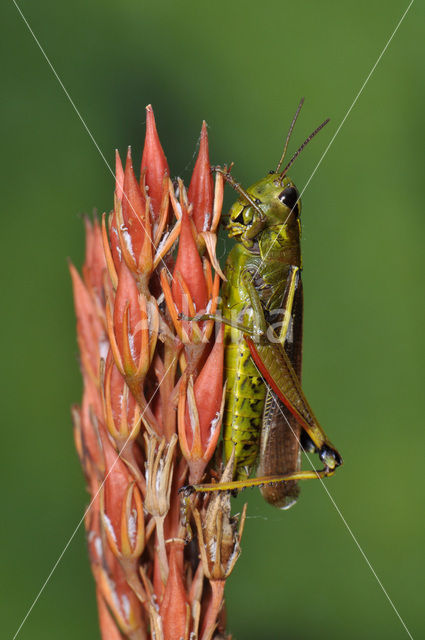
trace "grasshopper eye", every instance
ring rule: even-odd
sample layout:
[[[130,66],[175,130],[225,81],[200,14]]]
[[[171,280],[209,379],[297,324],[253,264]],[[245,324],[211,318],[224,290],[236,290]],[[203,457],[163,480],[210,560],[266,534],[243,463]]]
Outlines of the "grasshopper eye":
[[[288,186],[279,194],[278,198],[285,206],[294,211],[294,215],[297,216],[299,213],[298,201],[299,199],[299,194],[296,188],[292,186]]]

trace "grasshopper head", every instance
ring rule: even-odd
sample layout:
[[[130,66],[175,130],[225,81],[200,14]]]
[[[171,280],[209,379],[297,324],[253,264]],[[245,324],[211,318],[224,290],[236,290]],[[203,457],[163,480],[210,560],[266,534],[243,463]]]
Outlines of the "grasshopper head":
[[[289,129],[282,154],[276,169],[245,191],[228,175],[227,179],[241,195],[230,210],[228,227],[230,237],[237,237],[247,249],[255,250],[259,240],[258,236],[266,229],[279,226],[279,235],[284,236],[288,230],[288,239],[299,234],[300,230],[299,216],[301,209],[300,196],[294,184],[287,176],[287,172],[304,148],[329,121],[328,118],[315,129],[297,150],[281,172],[279,172],[284,160],[292,132],[304,101],[301,99]]]
[[[252,247],[257,236],[269,227],[298,224],[301,207],[298,191],[290,178],[286,176],[282,178],[280,174],[271,171],[267,176],[254,184],[246,190],[247,198],[241,195],[231,208],[229,215],[229,222],[227,227],[230,237],[237,237],[246,247]]]

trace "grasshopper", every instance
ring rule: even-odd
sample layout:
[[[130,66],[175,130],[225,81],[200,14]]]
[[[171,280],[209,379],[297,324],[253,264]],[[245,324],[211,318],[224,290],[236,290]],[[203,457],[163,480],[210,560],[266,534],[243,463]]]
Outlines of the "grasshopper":
[[[218,168],[228,182],[240,195],[229,211],[228,235],[237,241],[226,262],[221,321],[225,324],[225,367],[227,386],[223,423],[224,454],[226,461],[235,453],[234,481],[226,483],[193,485],[192,491],[236,490],[250,486],[260,486],[264,499],[282,509],[289,508],[296,501],[299,491],[297,480],[330,476],[342,462],[341,456],[329,440],[314,414],[301,388],[303,301],[301,274],[302,267],[300,246],[301,226],[300,222],[301,204],[298,190],[286,173],[304,147],[329,121],[323,122],[305,141],[281,172],[291,133],[303,103],[302,99],[290,127],[277,169],[245,190],[233,178],[229,170]],[[300,470],[300,450],[317,451],[324,466],[321,470]],[[256,465],[257,478],[249,478]]]

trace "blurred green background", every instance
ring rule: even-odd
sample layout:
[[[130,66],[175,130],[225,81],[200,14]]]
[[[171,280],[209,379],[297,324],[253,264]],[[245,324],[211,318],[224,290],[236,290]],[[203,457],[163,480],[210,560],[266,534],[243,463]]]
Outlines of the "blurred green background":
[[[425,586],[423,467],[424,423],[424,131],[424,5],[415,2],[303,196],[303,237],[305,300],[304,387],[324,426],[344,456],[345,466],[325,485],[415,639],[425,636],[423,600]],[[190,179],[202,118],[208,120],[212,162],[235,162],[234,174],[246,187],[276,165],[298,98],[307,98],[293,138],[291,151],[328,115],[332,121],[296,163],[290,175],[302,189],[408,4],[403,0],[342,2],[232,1],[75,1],[71,3],[21,0],[20,6],[109,163],[115,151],[132,143],[137,165],[144,136],[144,106],[152,102],[172,173]],[[38,48],[12,1],[2,4],[3,98],[1,107],[2,187],[2,426],[1,635],[11,639],[81,517],[87,497],[74,448],[69,408],[81,392],[67,256],[80,267],[85,243],[81,213],[112,208],[113,179]],[[321,483],[304,483],[299,503],[287,513],[265,505],[254,490],[244,493],[250,504],[242,556],[227,587],[228,627],[236,640],[331,638],[403,638],[408,636]],[[93,583],[87,561],[84,534],[80,527],[19,634],[19,639],[98,638]]]

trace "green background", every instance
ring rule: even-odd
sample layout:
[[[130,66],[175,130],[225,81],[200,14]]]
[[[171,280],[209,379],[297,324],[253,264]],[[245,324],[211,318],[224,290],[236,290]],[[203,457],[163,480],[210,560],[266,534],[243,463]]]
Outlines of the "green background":
[[[348,530],[349,525],[414,638],[425,637],[423,598],[425,584],[423,460],[424,430],[424,137],[424,5],[415,2],[303,196],[303,235],[305,304],[304,387],[324,426],[344,456],[345,466],[325,484],[346,525],[320,482],[304,483],[299,503],[287,513],[266,506],[254,490],[248,491],[249,515],[243,541],[243,553],[227,586],[228,628],[236,640],[258,639],[357,638],[391,639],[408,637]],[[234,175],[247,186],[276,165],[290,120],[302,94],[307,98],[291,144],[292,151],[328,115],[332,121],[296,163],[290,175],[302,189],[408,4],[404,1],[313,2],[215,0],[54,2],[21,0],[20,6],[109,163],[115,149],[133,145],[137,165],[144,136],[144,106],[152,102],[172,173],[190,179],[202,118],[208,121],[212,162],[235,162]],[[2,5],[2,181],[2,379],[1,612],[2,637],[11,639],[81,517],[87,498],[73,443],[69,408],[81,392],[67,256],[81,266],[84,240],[81,212],[111,210],[113,179],[11,1]],[[87,562],[83,528],[79,529],[19,634],[20,639],[98,638],[92,579]]]

